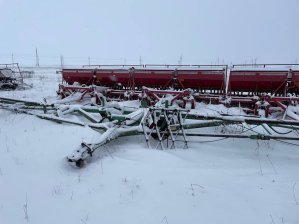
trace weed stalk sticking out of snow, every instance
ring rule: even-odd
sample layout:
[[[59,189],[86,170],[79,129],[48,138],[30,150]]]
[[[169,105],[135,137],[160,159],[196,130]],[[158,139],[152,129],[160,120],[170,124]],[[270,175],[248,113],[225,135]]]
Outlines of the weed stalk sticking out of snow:
[[[108,149],[105,145],[104,146],[103,144],[104,148],[106,148],[107,152],[110,154],[111,158],[113,158],[114,160],[114,158]]]
[[[24,215],[25,213],[25,218],[29,223],[28,212],[28,204],[27,193],[26,196],[26,203],[27,204],[23,205]]]
[[[295,189],[294,191],[295,187],[296,183],[297,185],[297,181],[293,186],[293,195],[297,205],[299,205],[296,198],[295,193]]]
[[[263,175],[263,173],[260,161],[259,154],[259,143],[257,140],[257,147],[255,151],[256,151],[257,157],[259,162],[260,170],[261,175]]]
[[[135,185],[135,181],[131,188],[131,191],[132,199],[135,199],[133,197]]]
[[[80,184],[81,180],[81,173],[78,173],[78,181]]]
[[[273,224],[271,223],[275,224],[274,219],[273,221],[272,215],[270,215],[271,219],[272,220],[270,224]]]
[[[272,162],[269,157],[269,154],[266,155],[272,166],[276,174],[277,174],[277,172]]]
[[[193,186],[198,186],[202,188],[203,189],[204,189],[201,185],[195,184],[191,184],[191,185],[187,192],[186,191],[186,195],[191,189],[192,193],[192,196],[196,196],[195,195]]]
[[[52,193],[54,191],[55,194],[59,194],[60,193],[61,181],[60,184],[58,187],[55,187],[53,184],[53,190]]]
[[[165,220],[167,224],[168,224],[168,221],[166,216],[165,216],[162,221],[163,222]]]
[[[9,151],[10,148],[8,147],[7,140],[7,133],[5,139],[5,140],[7,151],[8,153]]]

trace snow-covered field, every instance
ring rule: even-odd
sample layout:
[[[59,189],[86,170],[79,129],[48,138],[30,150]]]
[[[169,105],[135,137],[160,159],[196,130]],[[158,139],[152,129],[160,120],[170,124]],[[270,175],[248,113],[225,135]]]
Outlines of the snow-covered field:
[[[299,183],[299,155],[298,146],[285,144],[277,141],[259,141],[247,139],[228,139],[212,142],[203,142],[218,139],[189,137],[189,148],[165,150],[148,149],[143,136],[122,137],[102,148],[98,158],[83,169],[74,169],[66,163],[66,156],[83,141],[88,142],[96,140],[101,134],[88,127],[82,127],[66,124],[59,124],[23,114],[16,114],[9,111],[0,109],[0,224],[33,223],[37,224],[70,223],[103,223],[107,224],[122,223],[166,223],[170,224],[193,223],[234,223],[239,224],[266,223],[283,223],[294,224],[299,222],[299,196]],[[11,98],[41,102],[45,97],[49,103],[55,102],[58,85],[61,81],[61,74],[56,74],[56,69],[41,69],[35,69],[35,74],[25,82],[34,84],[33,89],[24,91],[10,91],[0,92],[0,97]],[[223,106],[198,104],[199,112],[210,113],[227,109]],[[198,131],[210,133],[220,132],[219,128],[206,128]],[[231,108],[230,113],[239,113],[238,109]],[[259,133],[264,131],[260,128],[255,128]]]

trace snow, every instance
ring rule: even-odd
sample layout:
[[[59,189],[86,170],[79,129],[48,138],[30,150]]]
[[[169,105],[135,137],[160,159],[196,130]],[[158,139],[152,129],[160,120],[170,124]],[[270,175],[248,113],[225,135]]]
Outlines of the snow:
[[[0,78],[6,78],[11,77],[12,71],[10,69],[0,68]]]
[[[146,64],[145,67],[138,65],[129,65],[109,66],[110,65],[92,66],[94,65],[84,67],[80,66],[68,66],[66,69],[70,70],[67,72],[71,72],[72,69],[88,69],[86,70],[97,69],[98,73],[102,70],[107,71],[114,69],[119,69],[121,73],[122,72],[129,72],[129,70],[133,67],[134,67],[136,72],[145,71],[149,70],[152,71],[156,71],[158,72],[162,70],[165,71],[169,71],[173,72],[176,68],[179,71],[218,71],[223,72],[224,66],[218,65],[220,66],[210,65],[205,66],[201,65],[196,66],[196,65],[185,66],[171,65],[156,65]]]
[[[290,69],[295,72],[296,71],[298,71],[299,69],[298,67],[294,65],[295,66],[290,66],[284,65],[286,66],[268,66],[264,68],[265,67],[257,67],[259,66],[253,67],[248,66],[240,67],[230,68],[230,71],[249,71],[261,71],[261,72],[265,71],[269,72],[271,71],[276,72],[274,71],[283,72],[288,72]],[[272,73],[271,75],[273,75]]]
[[[167,223],[171,224],[190,223],[276,223],[299,224],[299,207],[296,203],[295,198],[299,201],[299,184],[295,185],[299,180],[299,157],[298,146],[285,144],[279,141],[261,141],[246,139],[224,139],[220,141],[204,142],[219,139],[203,137],[189,137],[188,149],[182,149],[183,142],[178,142],[177,149],[160,150],[147,148],[143,135],[119,138],[98,150],[91,163],[83,169],[73,169],[66,161],[66,157],[83,142],[95,143],[101,134],[86,126],[77,126],[69,124],[61,124],[41,119],[32,115],[18,114],[0,108],[0,224],[25,223],[42,224],[63,223]],[[55,74],[56,69],[35,69],[33,76],[24,81],[34,84],[33,89],[24,91],[10,91],[0,92],[0,97],[42,102],[45,97],[48,103],[54,103],[56,99],[56,92],[61,81],[61,74]],[[245,114],[238,108],[227,108],[223,105],[196,103],[196,112],[200,114],[214,114],[227,113],[236,115]],[[220,127],[191,130],[201,133],[220,133],[224,129],[229,134],[234,132],[236,126]],[[137,101],[117,103],[122,107],[137,107]],[[261,127],[257,127],[252,131],[245,134],[267,133]],[[24,205],[27,205],[28,223],[25,218]],[[83,116],[79,122],[87,122]],[[296,136],[294,132],[289,136]]]

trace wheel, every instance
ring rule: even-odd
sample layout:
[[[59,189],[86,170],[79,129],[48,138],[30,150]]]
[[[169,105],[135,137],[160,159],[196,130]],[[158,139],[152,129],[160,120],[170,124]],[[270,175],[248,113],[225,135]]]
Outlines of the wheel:
[[[82,168],[85,164],[83,159],[80,159],[76,161],[76,165],[78,168]]]

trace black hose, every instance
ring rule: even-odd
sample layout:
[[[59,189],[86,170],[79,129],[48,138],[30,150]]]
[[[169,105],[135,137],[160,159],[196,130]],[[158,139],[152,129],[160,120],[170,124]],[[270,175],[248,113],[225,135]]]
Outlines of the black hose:
[[[268,127],[275,132],[275,133],[283,135],[291,133],[293,130],[289,131],[290,132],[282,133],[277,131],[273,128],[270,126]]]

